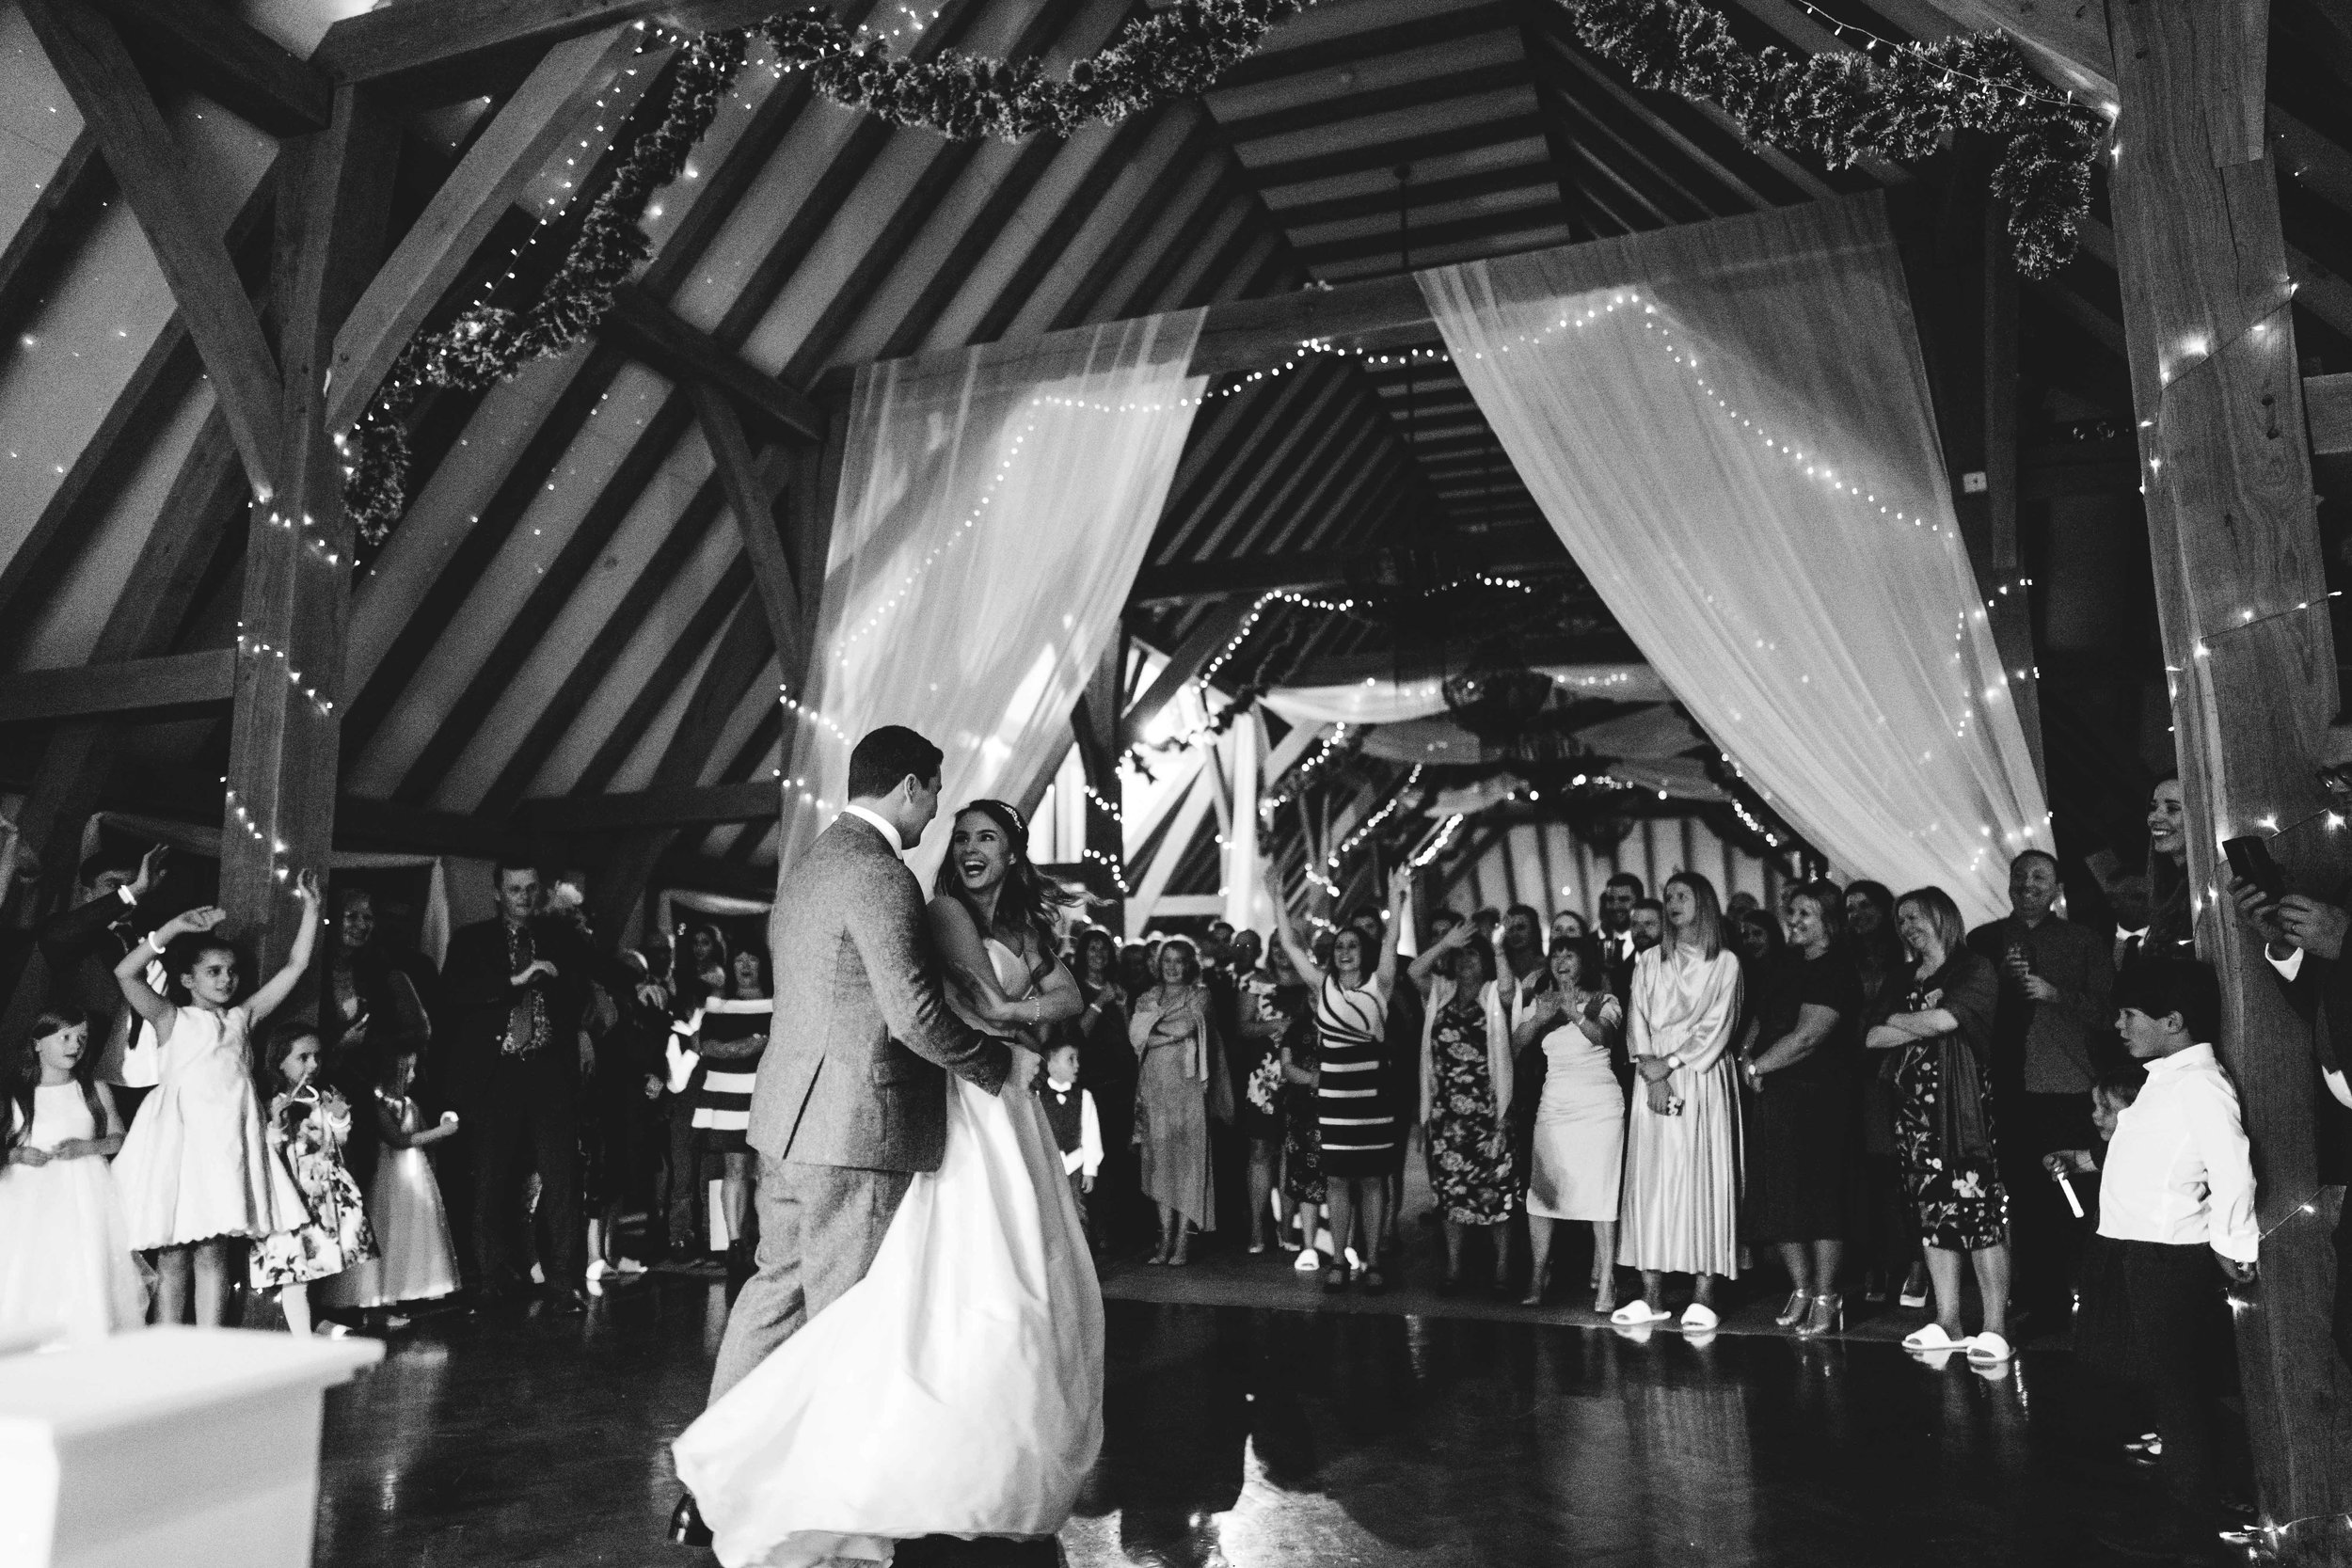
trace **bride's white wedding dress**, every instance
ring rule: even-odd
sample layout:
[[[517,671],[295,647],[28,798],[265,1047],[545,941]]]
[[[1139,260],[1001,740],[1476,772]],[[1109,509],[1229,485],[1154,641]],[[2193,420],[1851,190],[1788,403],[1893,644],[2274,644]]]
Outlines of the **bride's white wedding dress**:
[[[1065,1523],[1102,1444],[1103,1316],[1098,1282],[1055,1139],[1034,1094],[993,1096],[951,1076],[945,1152],[938,1171],[915,1176],[865,1278],[803,1327],[692,1424],[673,1445],[679,1478],[695,1497],[726,1568],[800,1568],[837,1558],[888,1561],[896,1542],[929,1535],[1052,1535]],[[1002,989],[1017,999],[1034,989],[1020,958],[993,938],[987,945]]]

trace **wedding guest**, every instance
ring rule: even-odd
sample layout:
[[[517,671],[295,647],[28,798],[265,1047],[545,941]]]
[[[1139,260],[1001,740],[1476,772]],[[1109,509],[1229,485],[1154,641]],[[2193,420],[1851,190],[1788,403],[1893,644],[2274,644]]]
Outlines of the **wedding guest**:
[[[2186,861],[2186,831],[2185,799],[2178,774],[2168,774],[2153,784],[2146,822],[2149,834],[2148,868],[2150,916],[2141,951],[2151,957],[2182,958],[2194,957],[2195,932]]]
[[[695,1051],[701,1059],[702,1075],[692,1119],[701,1150],[723,1162],[721,1213],[728,1234],[729,1269],[746,1278],[754,1267],[752,1237],[748,1236],[755,1164],[746,1134],[758,1066],[769,1040],[773,1009],[765,956],[748,947],[732,955],[727,992],[705,999],[691,1021]]]
[[[1841,947],[1844,900],[1835,883],[1818,880],[1799,886],[1789,903],[1791,949],[1760,1019],[1757,1043],[1741,1066],[1749,1090],[1746,1236],[1752,1246],[1777,1245],[1791,1278],[1792,1294],[1776,1321],[1809,1337],[1843,1327],[1843,1302],[1836,1286],[1843,1254],[1851,1100],[1863,1006],[1858,977]]]
[[[1503,1022],[1501,991],[1518,983],[1501,974],[1471,926],[1458,926],[1409,966],[1409,977],[1423,993],[1427,1022],[1422,1115],[1434,1191],[1442,1222],[1446,1262],[1439,1291],[1449,1294],[1461,1288],[1466,1234],[1474,1227],[1492,1236],[1493,1289],[1499,1297],[1510,1289],[1510,1221],[1517,1206],[1518,1182],[1506,1122],[1513,1093],[1510,1033]]]
[[[404,1303],[442,1299],[454,1293],[460,1285],[455,1252],[443,1196],[427,1150],[456,1136],[459,1114],[452,1111],[430,1122],[413,1094],[420,1058],[413,1050],[400,1050],[384,1056],[380,1083],[371,1096],[381,1152],[365,1207],[376,1237],[378,1254],[326,1282],[322,1294],[324,1305],[383,1314]]]
[[[1539,912],[1524,903],[1511,905],[1505,911],[1497,950],[1498,983],[1506,978],[1512,983],[1502,988],[1502,998],[1515,1024],[1525,999],[1549,987],[1549,977],[1545,963],[1543,926]]]
[[[378,938],[373,895],[362,887],[338,889],[326,962],[321,966],[320,1030],[324,1050],[320,1077],[349,1103],[364,1104],[372,1096],[385,1053],[426,1047],[431,1036],[424,1005],[410,976],[394,966]],[[343,1153],[354,1179],[364,1188],[372,1179],[378,1151],[373,1117],[357,1117]]]
[[[158,1252],[157,1318],[164,1323],[181,1323],[191,1309],[198,1327],[222,1327],[233,1287],[232,1272],[252,1241],[308,1223],[305,1196],[268,1143],[262,1106],[255,1092],[252,1034],[293,996],[310,962],[322,899],[314,875],[305,870],[294,882],[303,914],[285,966],[241,1003],[238,953],[216,930],[227,916],[223,910],[200,907],[167,921],[117,963],[115,978],[131,1008],[154,1027],[162,1047],[163,1079],[131,1125],[116,1164],[135,1249]],[[161,951],[182,1005],[175,1006],[147,983],[151,953]]]
[[[1248,1252],[1262,1255],[1279,1230],[1272,1203],[1282,1139],[1280,1043],[1307,999],[1305,989],[1289,966],[1288,954],[1277,954],[1277,974],[1263,976],[1243,970],[1239,983],[1239,1015],[1235,1048],[1229,1056],[1235,1086],[1235,1132],[1248,1142],[1247,1176]]]
[[[1726,929],[1741,968],[1741,1003],[1733,1038],[1735,1053],[1744,1056],[1756,1048],[1763,1012],[1773,1003],[1784,983],[1786,944],[1780,924],[1753,902],[1741,913],[1726,916]]]
[[[87,1019],[77,1008],[62,1004],[40,1011],[0,1060],[0,1333],[61,1333],[70,1339],[88,1340],[143,1325],[148,1291],[130,1245],[126,1214],[108,1159],[121,1145],[123,1128],[109,1089],[96,1080]]]
[[[1057,1142],[1074,1203],[1091,1242],[1093,1230],[1089,1210],[1104,1154],[1100,1118],[1093,1097],[1079,1085],[1080,1055],[1078,1045],[1066,1038],[1049,1049],[1037,1090]]]
[[[1642,1272],[1644,1296],[1613,1313],[1612,1323],[1635,1325],[1664,1321],[1663,1275],[1676,1272],[1693,1275],[1695,1296],[1681,1317],[1684,1329],[1703,1332],[1717,1327],[1716,1281],[1738,1275],[1739,1108],[1731,1042],[1741,993],[1739,959],[1724,944],[1724,924],[1713,886],[1700,874],[1683,871],[1666,882],[1661,941],[1636,961],[1628,1048],[1642,1084],[1631,1113],[1618,1260]]]
[[[636,984],[610,989],[591,1031],[594,1060],[588,1100],[593,1136],[587,1141],[596,1157],[583,1191],[590,1207],[587,1278],[593,1290],[608,1275],[632,1276],[645,1272],[644,1264],[624,1248],[623,1227],[627,1215],[645,1213],[651,1237],[660,1245],[661,1207],[659,1200],[660,1148],[666,1138],[667,1047],[673,1038],[666,989],[655,981],[649,960],[633,949],[618,955]]]
[[[160,844],[141,854],[127,847],[104,845],[81,863],[73,906],[40,926],[34,951],[45,975],[45,987],[25,1001],[31,1006],[68,1005],[81,1009],[87,1019],[97,1080],[109,1085],[126,1126],[135,1121],[140,1104],[159,1082],[161,1064],[153,1031],[141,1029],[139,1015],[126,1005],[114,976],[117,965],[138,945],[143,925],[136,911],[164,877],[167,854]],[[157,971],[146,976],[151,989],[163,987],[168,977]]]
[[[1666,915],[1663,904],[1660,899],[1643,898],[1636,901],[1629,916],[1633,950],[1637,958],[1640,954],[1657,948],[1664,940]]]
[[[1925,1307],[1930,1295],[1925,1260],[1903,1180],[1895,1131],[1899,1052],[1857,1052],[1854,1066],[1859,1134],[1849,1227],[1853,1242],[1864,1250],[1863,1291],[1867,1302],[1883,1303],[1899,1289],[1903,1307]],[[1845,889],[1846,950],[1853,963],[1864,1009],[1859,1028],[1863,1034],[1899,1008],[1911,985],[1911,965],[1896,929],[1896,901],[1890,890],[1874,880],[1856,880]]]
[[[1634,959],[1637,956],[1632,922],[1634,908],[1646,895],[1642,878],[1627,872],[1617,872],[1607,879],[1599,898],[1599,942],[1609,987],[1622,1004],[1629,997]]]
[[[1990,962],[2002,981],[1992,1039],[1992,1086],[2003,1117],[1998,1150],[2004,1185],[2010,1196],[2014,1306],[2061,1322],[2071,1317],[2082,1239],[2058,1189],[2039,1177],[2043,1154],[2088,1146],[2090,1138],[2090,1091],[2111,1055],[2114,978],[2107,938],[2054,912],[2060,889],[2058,862],[2046,852],[2030,848],[2013,858],[2010,870],[2010,913],[1968,933],[1968,946]]]
[[[1398,1110],[1391,1101],[1383,1057],[1397,949],[1411,888],[1411,870],[1401,866],[1391,878],[1390,921],[1376,949],[1353,927],[1336,933],[1327,972],[1286,922],[1278,933],[1300,974],[1314,990],[1319,1058],[1318,1095],[1321,1160],[1336,1254],[1328,1262],[1322,1284],[1327,1291],[1342,1291],[1351,1278],[1345,1257],[1361,1219],[1362,1285],[1368,1293],[1379,1294],[1388,1288],[1382,1259],[1386,1239],[1387,1183],[1400,1146]]]
[[[1549,947],[1582,941],[1587,934],[1586,924],[1582,915],[1572,910],[1556,911],[1551,918],[1549,935]]]
[[[2222,1362],[2229,1332],[2221,1285],[2250,1283],[2257,1268],[2256,1184],[2236,1087],[2213,1053],[2222,1013],[2219,987],[2209,966],[2191,960],[2155,959],[2135,971],[2115,1024],[2132,1057],[2147,1066],[2147,1080],[2133,1103],[2119,1114],[2104,1164],[2097,1231],[2086,1265],[2077,1353],[2088,1365],[2127,1381],[2142,1397],[2161,1441],[2160,1465],[2171,1508],[2169,1528],[2150,1531],[2149,1544],[2176,1551],[2209,1548],[2222,1521],[2212,1460]]]
[[[353,1121],[350,1103],[337,1089],[315,1083],[323,1044],[316,1027],[299,1022],[282,1024],[269,1034],[257,1067],[257,1084],[267,1097],[266,1133],[273,1153],[291,1174],[308,1208],[297,1224],[256,1239],[250,1246],[249,1277],[255,1288],[277,1288],[277,1298],[292,1333],[302,1338],[312,1333],[313,1314],[310,1288],[379,1254],[359,1188],[342,1156]]]
[[[1188,1264],[1191,1233],[1216,1229],[1216,1214],[1209,1131],[1217,1085],[1230,1091],[1213,1017],[1213,1006],[1192,942],[1178,937],[1162,942],[1158,982],[1137,998],[1129,1024],[1129,1039],[1139,1059],[1136,1140],[1141,1151],[1141,1187],[1158,1208],[1161,1235],[1152,1263],[1177,1266]],[[1222,1102],[1230,1118],[1231,1100]]]
[[[731,955],[725,935],[713,926],[700,923],[684,931],[685,939],[675,957],[675,974],[670,991],[671,1037],[664,1042],[667,1075],[663,1117],[668,1145],[664,1193],[668,1251],[677,1259],[701,1259],[712,1249],[706,1243],[708,1184],[702,1141],[693,1125],[704,1074],[699,1054],[692,1049],[692,1028],[688,1022],[709,996],[723,995],[729,983]]]
[[[447,1030],[463,1091],[461,1102],[475,1160],[472,1235],[482,1294],[486,1301],[510,1296],[522,1287],[518,1258],[526,1164],[537,1173],[548,1245],[543,1262],[550,1307],[561,1315],[585,1314],[585,1228],[581,1212],[579,1148],[580,1050],[562,1022],[579,1009],[561,993],[583,982],[585,975],[565,974],[542,945],[563,945],[563,935],[539,922],[540,880],[533,865],[501,863],[494,870],[499,913],[494,919],[461,927],[451,938],[443,990],[451,1015]]]
[[[1605,985],[1605,967],[1595,942],[1556,942],[1548,958],[1553,987],[1537,1000],[1511,1036],[1516,1052],[1513,1118],[1524,1128],[1518,1145],[1526,1150],[1525,1201],[1534,1266],[1523,1306],[1541,1306],[1549,1284],[1553,1249],[1563,1224],[1592,1225],[1594,1311],[1613,1313],[1628,1096],[1612,1065],[1624,1018],[1622,1006]]]
[[[1293,1266],[1304,1273],[1318,1273],[1326,1264],[1318,1247],[1322,1214],[1328,1192],[1321,1164],[1318,1036],[1309,997],[1302,984],[1301,1005],[1285,1034],[1279,1052],[1283,1082],[1282,1111],[1284,1130],[1282,1179],[1284,1196],[1291,1206],[1301,1249]],[[1286,951],[1278,943],[1275,951],[1289,971],[1295,973]]]
[[[2007,1237],[2008,1201],[1998,1166],[1988,1053],[1998,987],[1993,965],[1966,947],[1964,925],[1956,905],[1941,888],[1928,887],[1904,895],[1898,904],[1898,929],[1914,961],[1915,976],[1903,1008],[1868,1031],[1864,1043],[1872,1050],[1898,1051],[1898,1129],[1904,1176],[1932,1279],[1936,1320],[1904,1338],[1906,1350],[1936,1352],[1964,1347],[1972,1362],[1999,1366],[2012,1355],[2007,1334],[2010,1257]],[[1963,1258],[1973,1268],[1983,1305],[1984,1328],[1977,1338],[1963,1337],[1961,1311]]]
[[[1130,1001],[1139,998],[1156,985],[1158,972],[1153,949],[1141,942],[1127,942],[1120,948],[1118,979],[1121,990]]]
[[[1064,1027],[1079,1048],[1079,1083],[1095,1101],[1104,1150],[1089,1215],[1099,1243],[1108,1246],[1124,1244],[1133,1233],[1141,1198],[1133,1140],[1137,1085],[1137,1060],[1127,1033],[1129,996],[1118,979],[1119,943],[1107,930],[1089,925],[1076,932],[1076,958],[1072,967],[1085,1008]]]

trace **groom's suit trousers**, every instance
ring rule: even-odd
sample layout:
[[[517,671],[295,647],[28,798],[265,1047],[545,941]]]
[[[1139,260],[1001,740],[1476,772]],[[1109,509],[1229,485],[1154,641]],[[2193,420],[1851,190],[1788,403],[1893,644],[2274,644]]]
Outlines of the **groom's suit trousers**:
[[[914,1173],[789,1163],[764,1154],[759,1158],[755,1198],[760,1230],[756,1254],[757,1270],[731,1307],[708,1397],[713,1403],[773,1350],[865,1276],[912,1181]]]

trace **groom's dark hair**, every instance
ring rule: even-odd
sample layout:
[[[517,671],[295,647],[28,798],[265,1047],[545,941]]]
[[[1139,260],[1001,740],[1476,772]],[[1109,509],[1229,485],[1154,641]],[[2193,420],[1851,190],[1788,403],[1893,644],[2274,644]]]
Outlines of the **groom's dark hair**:
[[[945,754],[914,730],[891,724],[869,732],[858,740],[850,755],[847,784],[848,798],[855,800],[886,796],[910,775],[927,782],[941,778]]]

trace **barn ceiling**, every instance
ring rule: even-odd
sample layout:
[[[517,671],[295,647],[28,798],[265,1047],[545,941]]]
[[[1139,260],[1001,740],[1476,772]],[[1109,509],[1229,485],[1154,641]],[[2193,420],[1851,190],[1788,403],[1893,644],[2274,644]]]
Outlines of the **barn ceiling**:
[[[1745,142],[1723,114],[1631,85],[1578,43],[1553,0],[1320,0],[1205,95],[1061,140],[953,144],[813,100],[803,77],[747,70],[686,178],[658,199],[638,301],[794,388],[841,366],[1725,215],[1874,185],[1939,190],[1940,166],[1836,170]],[[342,787],[388,825],[466,815],[499,821],[545,799],[766,779],[778,761],[777,663],[739,539],[689,399],[617,327],[480,397],[440,393],[421,414],[408,515],[356,581]],[[227,432],[154,261],[21,14],[1,8],[0,343],[0,668],[18,671],[229,646],[235,635],[246,493]],[[1218,590],[1422,578],[1447,560],[1509,561],[1543,591],[1531,637],[1557,646],[1609,647],[1611,628],[1449,367],[1327,356],[1228,390],[1198,417],[1129,619],[1135,635],[1170,650],[1233,620]],[[2340,0],[2289,0],[2275,7],[2271,108],[2306,369],[2352,369],[2352,18]],[[2112,241],[2096,223],[2068,273],[2023,294],[2024,425],[2129,420]],[[258,293],[270,268],[271,138],[159,70],[152,80],[214,221]],[[1409,617],[1290,608],[1270,615],[1234,671],[1279,674],[1327,658],[1473,640],[1497,612],[1477,595]],[[902,42],[1062,62],[1101,46],[1137,8],[1128,0],[947,0]],[[109,793],[129,802],[202,811],[227,752],[225,713],[200,710],[109,727]],[[1838,24],[1900,40],[1958,30],[1925,0],[1724,0],[1746,41],[1826,49]],[[402,156],[399,219],[410,220],[498,103],[420,113]],[[555,160],[484,247],[449,303],[520,252],[577,166]],[[773,855],[771,825],[718,826],[683,851],[702,863],[747,867]],[[40,767],[56,725],[0,727],[0,784],[22,789]],[[641,81],[589,111],[572,158],[592,157],[633,106]]]

